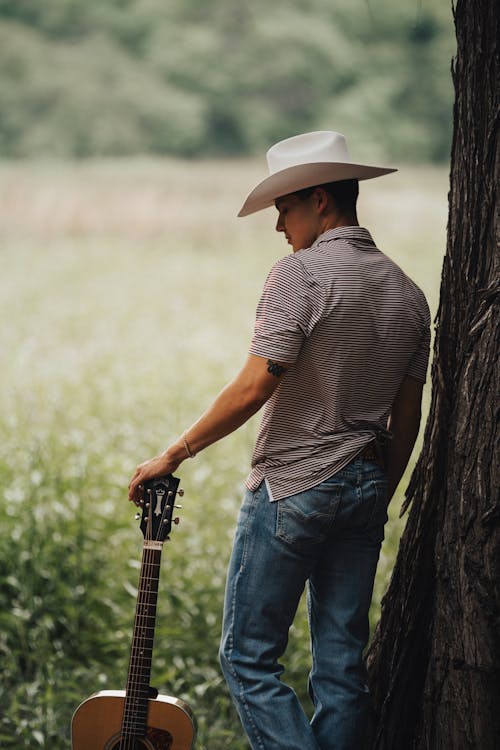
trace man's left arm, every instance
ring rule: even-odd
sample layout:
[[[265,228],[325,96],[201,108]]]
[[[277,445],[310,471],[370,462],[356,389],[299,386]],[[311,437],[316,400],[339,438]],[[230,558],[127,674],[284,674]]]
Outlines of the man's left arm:
[[[388,423],[388,429],[392,434],[392,439],[389,443],[386,457],[387,461],[386,467],[388,486],[388,499],[392,498],[405,470],[411,455],[419,430],[421,415],[421,408],[422,394],[424,382],[411,376],[406,376],[401,385],[394,401]]]
[[[183,461],[236,430],[258,411],[270,397],[284,377],[289,364],[268,359],[251,354],[237,376],[222,390],[209,408],[178,440],[173,443],[161,454],[139,465],[136,470],[129,485],[129,499],[139,506],[141,500],[139,487],[144,481],[174,472]]]

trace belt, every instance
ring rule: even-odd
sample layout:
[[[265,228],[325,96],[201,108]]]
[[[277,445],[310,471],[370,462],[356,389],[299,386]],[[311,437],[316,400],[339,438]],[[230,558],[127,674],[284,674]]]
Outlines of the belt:
[[[383,469],[385,468],[381,449],[380,448],[375,441],[372,441],[363,448],[361,452],[357,454],[356,458],[362,458],[376,463]]]

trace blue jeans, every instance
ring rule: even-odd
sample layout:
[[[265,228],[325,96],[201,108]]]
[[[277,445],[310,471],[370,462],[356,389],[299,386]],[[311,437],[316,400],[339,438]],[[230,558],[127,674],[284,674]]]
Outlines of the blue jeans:
[[[253,750],[361,750],[366,740],[369,706],[369,698],[363,654],[369,635],[368,614],[377,564],[387,516],[387,497],[385,475],[377,465],[362,459],[357,459],[326,481],[309,490],[275,502],[270,502],[264,481],[255,492],[247,491],[239,515],[227,581],[220,657],[222,669]],[[312,666],[309,677],[309,690],[314,706],[314,714],[310,722],[292,689],[280,680],[284,669],[279,661],[287,646],[288,632],[307,581],[308,585],[308,607],[311,638]]]

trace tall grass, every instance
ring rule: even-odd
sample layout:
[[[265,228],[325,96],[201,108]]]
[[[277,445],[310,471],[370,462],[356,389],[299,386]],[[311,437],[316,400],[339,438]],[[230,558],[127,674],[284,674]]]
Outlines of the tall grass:
[[[67,164],[0,164],[0,298],[2,321],[0,336],[0,474],[2,531],[0,535],[0,747],[68,749],[71,714],[81,700],[97,689],[124,687],[142,539],[126,499],[128,479],[137,463],[160,450],[195,418],[244,361],[252,328],[254,310],[265,275],[273,261],[289,250],[272,230],[275,218],[271,210],[242,221],[235,218],[241,200],[260,176],[261,166],[252,162],[200,163],[171,161]],[[186,699],[196,712],[199,750],[242,750],[246,745],[216,662],[224,581],[233,530],[258,418],[182,467],[180,474],[186,492],[182,521],[164,552],[152,681],[160,690]],[[383,249],[413,275],[436,310],[446,211],[446,174],[442,170],[414,169],[363,186],[359,215]],[[304,700],[309,647],[303,607],[292,630],[286,662],[290,681]],[[396,515],[402,498],[396,497],[380,563],[371,615],[374,624],[403,528]]]

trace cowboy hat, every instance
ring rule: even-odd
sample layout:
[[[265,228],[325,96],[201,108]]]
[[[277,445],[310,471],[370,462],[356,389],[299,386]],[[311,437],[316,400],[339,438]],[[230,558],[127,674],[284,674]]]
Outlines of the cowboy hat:
[[[272,146],[267,153],[267,159],[270,176],[258,184],[247,197],[238,215],[242,217],[271,206],[277,198],[305,188],[337,181],[355,179],[361,180],[373,178],[397,171],[396,169],[352,163],[347,147],[346,139],[342,134],[332,131],[316,131],[295,136],[281,141]]]

